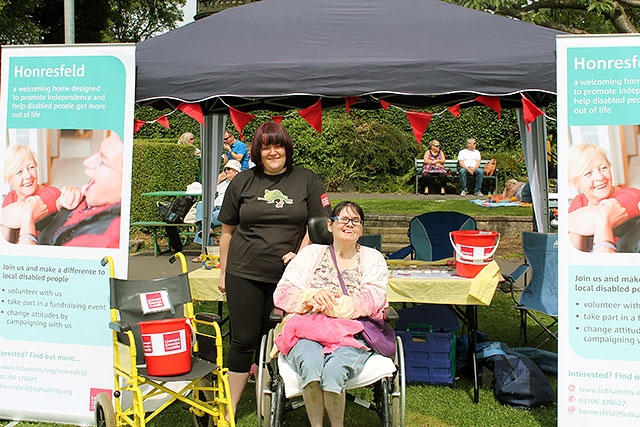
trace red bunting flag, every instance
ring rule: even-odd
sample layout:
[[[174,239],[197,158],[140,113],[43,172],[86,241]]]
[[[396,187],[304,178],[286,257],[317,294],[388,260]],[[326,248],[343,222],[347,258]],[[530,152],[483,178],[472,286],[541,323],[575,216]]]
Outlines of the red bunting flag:
[[[177,110],[181,111],[201,124],[204,124],[204,116],[201,107],[199,103],[181,103],[177,108]]]
[[[418,112],[411,111],[407,111],[406,115],[412,127],[414,135],[417,141],[419,149],[421,146],[421,140],[425,131],[431,120],[434,114]]]
[[[252,120],[256,116],[249,113],[243,112],[232,107],[229,107],[230,115],[233,125],[240,134],[242,140],[243,138],[242,131],[246,124]]]
[[[134,120],[134,134],[137,133],[146,122],[141,120],[135,119]]]
[[[345,100],[345,109],[347,114],[351,113],[350,112],[350,108],[359,98],[359,96],[354,96],[350,97],[346,97]]]
[[[527,98],[522,93],[522,101],[523,115],[526,126],[528,132],[530,129],[530,124],[539,116],[544,115],[544,112],[540,109]]]
[[[280,124],[281,124],[284,117],[285,116],[272,116],[271,119],[276,122]]]
[[[446,109],[456,118],[459,116],[461,107],[460,104],[456,104],[456,105],[449,107]]]
[[[298,111],[298,114],[304,118],[318,133],[322,133],[322,112],[321,99],[318,99],[318,101],[310,106],[302,110]]]
[[[167,115],[163,115],[155,120],[155,121],[168,129],[170,129],[170,127],[168,119],[166,116]]]
[[[501,116],[500,105],[500,101],[499,97],[495,97],[479,95],[475,100],[480,103],[494,110],[498,115],[498,120],[500,120]]]
[[[380,100],[380,103],[382,107],[384,110],[388,110],[388,109],[390,105],[390,103],[386,101],[382,100]]]

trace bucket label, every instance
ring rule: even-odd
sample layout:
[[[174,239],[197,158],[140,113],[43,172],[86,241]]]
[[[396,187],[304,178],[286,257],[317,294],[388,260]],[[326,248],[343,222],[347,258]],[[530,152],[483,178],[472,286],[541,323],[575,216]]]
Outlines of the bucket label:
[[[465,263],[470,264],[487,264],[493,260],[492,255],[494,251],[494,247],[481,247],[467,246],[457,245],[456,249],[456,261]]]
[[[165,289],[161,291],[157,291],[146,293],[140,294],[141,305],[143,314],[155,313],[157,312],[168,311],[172,309],[168,293]]]
[[[152,334],[142,334],[143,351],[146,356],[162,356],[183,353],[188,351],[186,340],[186,334],[184,329],[179,330]]]

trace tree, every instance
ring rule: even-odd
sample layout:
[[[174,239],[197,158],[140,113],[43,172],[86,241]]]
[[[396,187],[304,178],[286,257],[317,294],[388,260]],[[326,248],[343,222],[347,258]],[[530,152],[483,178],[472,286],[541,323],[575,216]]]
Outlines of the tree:
[[[640,5],[640,0],[542,0],[538,1],[518,0],[448,0],[452,3],[509,17],[569,33],[580,34],[591,33],[596,34],[619,33],[637,33],[640,20],[638,13]]]
[[[77,43],[121,42],[138,42],[157,34],[175,28],[177,23],[183,18],[182,9],[187,0],[74,0],[75,16],[75,39]],[[0,44],[64,44],[64,0],[0,0]]]
[[[182,7],[186,4],[186,0],[111,0],[111,13],[107,28],[104,34],[105,41],[132,42],[139,42],[155,35],[176,28],[176,23],[183,19]]]

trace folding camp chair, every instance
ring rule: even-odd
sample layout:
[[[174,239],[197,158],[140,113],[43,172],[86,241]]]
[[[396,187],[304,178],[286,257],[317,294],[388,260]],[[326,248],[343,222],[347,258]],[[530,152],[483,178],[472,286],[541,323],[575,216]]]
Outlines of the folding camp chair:
[[[527,319],[530,318],[543,329],[530,342],[534,342],[546,335],[548,336],[537,346],[539,347],[551,339],[557,340],[558,304],[558,234],[552,234],[533,232],[523,232],[522,235],[525,263],[516,268],[511,274],[505,276],[505,281],[510,290],[513,299],[520,314],[520,344],[529,342],[527,335]],[[524,275],[525,289],[518,295],[513,285]]]
[[[462,213],[445,211],[439,211],[425,213],[415,217],[410,222],[408,233],[410,244],[388,256],[389,259],[403,259],[410,255],[412,259],[427,261],[434,261],[452,257],[454,256],[454,249],[451,243],[449,234],[451,231],[464,230],[476,230],[476,221],[471,217]]]

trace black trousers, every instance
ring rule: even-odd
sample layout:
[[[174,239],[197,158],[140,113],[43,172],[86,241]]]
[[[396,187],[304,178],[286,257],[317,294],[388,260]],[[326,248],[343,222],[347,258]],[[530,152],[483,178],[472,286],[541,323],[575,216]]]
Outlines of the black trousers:
[[[252,362],[258,363],[258,356],[256,351],[259,347],[262,336],[275,326],[274,322],[269,321],[269,316],[273,308],[273,296],[277,283],[267,283],[238,277],[227,273],[225,279],[226,293],[230,324],[230,348],[227,360],[228,367],[231,372],[249,373]]]

